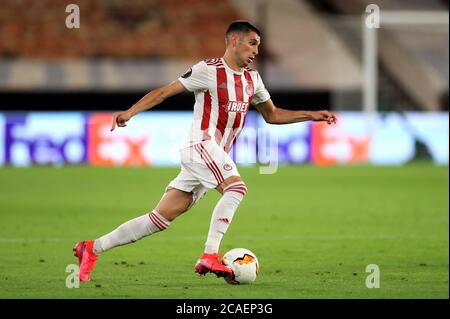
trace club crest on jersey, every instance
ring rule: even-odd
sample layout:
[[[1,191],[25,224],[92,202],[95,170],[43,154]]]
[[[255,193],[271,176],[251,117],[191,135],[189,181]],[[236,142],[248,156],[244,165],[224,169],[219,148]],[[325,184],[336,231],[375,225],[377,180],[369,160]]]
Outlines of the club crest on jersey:
[[[247,85],[245,89],[246,92],[248,96],[252,96],[254,92],[253,87],[254,86],[248,85]]]
[[[248,108],[248,102],[241,102],[233,101],[229,101],[226,107],[227,112],[239,112],[243,113],[247,112]]]

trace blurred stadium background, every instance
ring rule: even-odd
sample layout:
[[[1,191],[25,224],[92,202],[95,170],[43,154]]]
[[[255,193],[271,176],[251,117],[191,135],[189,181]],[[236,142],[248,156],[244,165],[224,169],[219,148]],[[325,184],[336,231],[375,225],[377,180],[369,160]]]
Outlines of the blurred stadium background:
[[[278,0],[274,1],[256,0],[113,0],[107,1],[85,0],[2,0],[0,7],[0,177],[2,232],[0,243],[6,245],[22,234],[23,228],[7,226],[23,201],[31,200],[33,180],[50,177],[53,166],[152,167],[156,173],[159,167],[173,167],[174,175],[178,166],[177,148],[192,119],[193,95],[185,94],[170,98],[150,112],[138,115],[125,129],[109,132],[112,111],[127,109],[151,89],[171,82],[197,61],[222,56],[224,49],[224,33],[231,20],[245,19],[257,25],[263,32],[261,52],[254,67],[258,69],[276,105],[284,108],[311,110],[328,109],[338,113],[339,123],[335,126],[306,123],[283,126],[267,126],[257,112],[249,114],[244,131],[233,152],[236,162],[250,168],[269,162],[258,157],[258,128],[265,127],[278,135],[277,151],[279,163],[297,167],[334,166],[396,166],[399,170],[407,163],[426,162],[422,186],[448,189],[449,133],[448,93],[449,61],[448,1],[394,0]],[[364,24],[366,5],[377,4],[381,10],[380,29],[367,30]],[[441,221],[439,231],[431,226],[430,233],[448,233],[448,199],[440,199],[434,208]],[[76,3],[80,10],[80,28],[67,29],[65,6]],[[51,188],[60,196],[64,196],[62,189],[82,173],[69,171],[68,180]],[[108,226],[89,233],[92,237],[127,218],[119,212]],[[448,238],[438,237],[446,250],[446,295],[448,299]],[[426,177],[436,166],[440,167],[440,184],[433,179],[426,182]],[[16,167],[47,166],[44,171],[25,172]],[[113,182],[117,170],[97,173]],[[5,296],[27,296],[18,289]],[[63,233],[68,230],[60,225],[53,229]],[[154,200],[158,199],[163,186],[158,184],[157,194]],[[32,197],[38,207],[43,197]],[[85,235],[69,231],[71,238]],[[437,292],[437,296],[445,296],[445,289]],[[16,190],[10,183],[17,178]],[[132,186],[134,179],[124,182]],[[85,211],[104,210],[98,207]],[[9,260],[5,252],[1,259]],[[42,296],[37,290],[33,296]]]
[[[171,98],[155,109],[161,113],[140,116],[139,121],[146,129],[137,126],[113,135],[102,132],[109,124],[109,116],[95,113],[126,109],[151,89],[170,82],[199,60],[221,56],[224,49],[224,31],[231,20],[248,19],[263,29],[262,49],[256,66],[278,106],[294,109],[328,109],[341,113],[338,127],[329,128],[319,125],[296,126],[277,128],[280,138],[280,162],[325,164],[344,163],[403,164],[418,158],[430,160],[437,164],[448,164],[448,1],[415,1],[385,0],[376,2],[382,12],[381,28],[377,29],[372,46],[368,43],[362,17],[370,1],[306,1],[290,0],[268,1],[222,1],[213,5],[207,0],[171,1],[142,0],[122,1],[79,0],[81,28],[68,30],[64,21],[69,14],[64,11],[70,1],[45,1],[5,0],[0,10],[0,165],[65,164],[119,165],[176,165],[169,155],[174,152],[170,149],[190,123],[193,97],[187,94]],[[265,124],[253,113],[244,134],[251,143],[256,143],[255,129]],[[177,127],[181,132],[170,134],[158,128],[152,121],[164,127]],[[106,138],[110,146],[108,155],[99,151]],[[136,144],[134,155],[125,144],[127,138]],[[384,23],[382,17],[394,13],[394,23]],[[176,117],[167,112],[179,111]],[[23,112],[13,116],[6,112]]]

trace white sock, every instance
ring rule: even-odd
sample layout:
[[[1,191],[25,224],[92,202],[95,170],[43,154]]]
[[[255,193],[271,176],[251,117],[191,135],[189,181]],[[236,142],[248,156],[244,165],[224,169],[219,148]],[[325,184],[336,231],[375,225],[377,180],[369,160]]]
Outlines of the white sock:
[[[237,182],[227,186],[223,191],[223,196],[218,202],[214,209],[211,221],[207,239],[205,246],[205,253],[218,253],[220,244],[224,234],[225,234],[239,205],[247,191],[246,185],[242,182]]]
[[[93,247],[93,250],[97,255],[114,247],[134,242],[144,237],[166,229],[171,223],[156,211],[154,209],[150,214],[146,214],[128,221],[121,225],[111,232],[95,240]]]

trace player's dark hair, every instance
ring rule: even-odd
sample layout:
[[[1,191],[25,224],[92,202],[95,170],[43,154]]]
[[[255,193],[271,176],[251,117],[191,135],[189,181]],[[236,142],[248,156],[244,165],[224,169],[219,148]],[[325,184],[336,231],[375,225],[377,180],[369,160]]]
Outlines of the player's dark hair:
[[[227,38],[230,34],[235,32],[240,33],[245,33],[254,32],[259,36],[260,36],[260,32],[256,27],[249,23],[250,22],[238,20],[231,23],[226,32],[226,36]]]

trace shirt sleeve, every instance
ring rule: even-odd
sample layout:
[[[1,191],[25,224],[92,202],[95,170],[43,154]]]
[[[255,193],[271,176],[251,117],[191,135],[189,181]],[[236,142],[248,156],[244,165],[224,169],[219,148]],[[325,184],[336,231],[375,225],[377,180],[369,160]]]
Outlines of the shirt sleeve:
[[[270,99],[270,95],[266,88],[265,87],[263,82],[259,74],[257,72],[257,79],[256,83],[255,92],[251,102],[254,106],[255,105],[262,103]]]
[[[181,76],[178,79],[187,90],[191,92],[204,90],[208,89],[208,69],[206,63],[203,61],[201,61],[196,64],[190,68]]]

